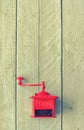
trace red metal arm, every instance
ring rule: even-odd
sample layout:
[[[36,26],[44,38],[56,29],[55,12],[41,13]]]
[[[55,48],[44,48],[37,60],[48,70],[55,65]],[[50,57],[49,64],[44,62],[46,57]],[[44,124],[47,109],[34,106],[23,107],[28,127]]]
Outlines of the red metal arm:
[[[23,83],[24,78],[22,77],[17,77],[18,83],[18,85],[23,86],[38,86],[42,88],[42,91],[45,91],[45,82],[43,80],[42,83],[38,84],[27,84]]]

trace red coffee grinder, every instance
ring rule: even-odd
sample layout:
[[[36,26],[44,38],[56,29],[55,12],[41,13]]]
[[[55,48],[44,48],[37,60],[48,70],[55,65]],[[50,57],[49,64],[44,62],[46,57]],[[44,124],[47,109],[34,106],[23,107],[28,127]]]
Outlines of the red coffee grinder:
[[[36,93],[35,94],[35,95],[30,97],[32,100],[32,117],[35,118],[55,118],[56,116],[56,100],[58,97],[59,96],[54,96],[45,91],[45,83],[43,80],[42,83],[38,84],[26,84],[22,82],[24,79],[23,77],[17,77],[18,83],[18,85],[23,86],[21,87],[26,86],[24,87],[29,86],[37,86],[42,88],[40,92]]]

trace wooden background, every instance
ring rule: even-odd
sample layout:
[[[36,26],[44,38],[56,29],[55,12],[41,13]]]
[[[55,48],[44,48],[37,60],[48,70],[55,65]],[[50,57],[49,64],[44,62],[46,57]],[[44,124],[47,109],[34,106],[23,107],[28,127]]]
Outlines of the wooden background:
[[[0,130],[84,130],[84,0],[39,0],[0,0]],[[57,103],[57,118],[53,119],[34,119],[30,118],[31,112],[31,101],[28,97],[32,95],[37,91],[39,91],[39,88],[21,88],[17,85],[16,78],[18,75],[24,76],[27,80],[24,82],[34,83],[41,82],[43,79],[46,83],[46,90],[55,95],[59,96]]]

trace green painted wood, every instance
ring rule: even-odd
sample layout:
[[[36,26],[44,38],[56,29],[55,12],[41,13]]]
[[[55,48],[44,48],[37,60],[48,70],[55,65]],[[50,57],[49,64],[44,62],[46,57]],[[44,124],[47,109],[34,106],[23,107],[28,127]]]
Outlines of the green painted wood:
[[[14,0],[10,0],[6,1],[0,0],[0,130],[15,130],[15,16],[16,18],[15,11],[15,2]]]
[[[17,130],[24,130],[22,129],[29,130],[48,130],[57,129],[61,130],[61,121],[60,106],[61,88],[60,81],[61,77],[60,72],[61,46],[61,40],[60,33],[61,29],[60,8],[60,1],[54,0],[51,1],[47,0],[46,1],[42,0],[39,1],[35,0],[29,0],[21,1],[23,0],[18,1],[18,30],[17,59],[18,59],[17,64],[17,74],[26,77],[25,82],[34,83],[40,81],[45,80],[46,84],[46,90],[50,92],[51,94],[59,96],[59,99],[57,109],[57,119],[34,119],[30,118],[31,112],[31,101],[28,97],[34,94],[39,88],[20,88],[17,84],[17,92],[15,94],[15,74],[16,70],[15,65],[16,61],[15,57],[16,47],[15,38],[16,10],[15,4],[16,4],[14,0],[3,1],[1,0],[0,3],[0,103],[0,130],[15,130],[15,95],[17,94],[17,119],[16,118],[17,126]],[[64,89],[63,97],[64,95],[63,104],[63,130],[83,130],[84,124],[83,122],[84,118],[84,97],[83,99],[84,91],[84,84],[83,80],[84,74],[83,69],[84,71],[84,64],[83,66],[84,60],[84,40],[83,35],[84,29],[83,25],[84,17],[84,0],[77,1],[79,0],[63,0],[63,28],[64,62]],[[40,20],[39,17],[39,12],[40,14]]]
[[[64,95],[64,109],[63,126],[63,130],[83,130],[84,128],[84,0],[64,0],[63,3],[63,31],[64,53]]]
[[[61,130],[61,122],[60,105],[61,100],[60,98],[61,94],[61,90],[60,79],[61,78],[60,73],[60,63],[61,55],[60,57],[61,47],[61,35],[60,37],[61,31],[61,27],[60,8],[60,1],[56,0],[43,0],[41,1],[40,2],[40,41],[39,62],[40,77],[39,77],[41,82],[43,79],[46,83],[46,90],[52,94],[54,95],[58,95],[59,96],[59,100],[57,104],[58,104],[57,111],[57,118],[51,119],[40,119],[40,130],[57,130],[57,129]]]
[[[25,82],[28,83],[38,83],[38,1],[36,0],[24,0],[26,1],[21,0],[19,1],[18,2],[18,49],[17,47],[18,55],[18,76],[20,75],[26,78]],[[18,112],[17,118],[18,126],[18,130],[39,130],[39,119],[33,119],[30,117],[32,112],[31,110],[32,110],[31,100],[29,97],[35,94],[38,90],[38,88],[36,87],[30,87],[22,88],[18,86],[17,87],[17,102],[18,100],[17,107],[17,114]]]

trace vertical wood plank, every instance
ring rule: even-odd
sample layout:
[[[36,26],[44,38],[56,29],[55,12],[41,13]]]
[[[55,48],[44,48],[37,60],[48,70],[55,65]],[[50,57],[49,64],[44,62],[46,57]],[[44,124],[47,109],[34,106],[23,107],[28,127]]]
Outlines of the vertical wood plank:
[[[60,56],[61,46],[60,48],[61,43],[61,39],[60,34],[61,29],[60,22],[61,24],[60,11],[60,1],[56,0],[41,0],[40,5],[40,62],[40,81],[44,80],[46,83],[46,90],[52,94],[53,95],[58,95],[59,97],[59,103],[58,108],[60,112],[60,97],[61,93],[60,76]],[[61,115],[59,111],[59,115],[57,112],[57,118],[51,119],[40,119],[40,130],[53,130],[51,129],[57,130],[57,129],[61,130]]]
[[[83,130],[84,128],[84,0],[64,0],[63,3],[63,30],[64,54],[64,111],[63,126],[63,130]]]
[[[18,2],[18,76],[20,75],[25,77],[26,78],[25,82],[28,83],[37,83],[38,81],[38,1],[36,0],[24,0],[26,1],[21,0],[19,1]],[[18,130],[38,130],[39,128],[39,119],[34,119],[30,117],[32,112],[30,111],[32,110],[31,99],[28,98],[33,95],[34,95],[38,88],[32,87],[33,88],[29,87],[22,88],[18,86],[17,91],[18,101],[17,108],[18,116],[17,114],[18,122]]]
[[[15,4],[15,0],[11,0],[3,1],[5,0],[0,0],[0,130],[15,130],[15,16],[16,18],[15,11],[16,9]]]

